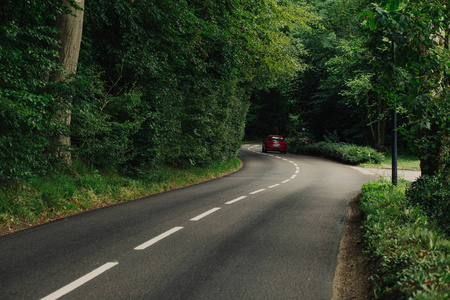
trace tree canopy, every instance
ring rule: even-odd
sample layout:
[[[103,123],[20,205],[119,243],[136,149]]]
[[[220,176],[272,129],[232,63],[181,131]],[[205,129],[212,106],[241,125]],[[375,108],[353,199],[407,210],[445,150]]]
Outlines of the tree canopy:
[[[275,95],[279,103],[289,111],[289,117],[285,116],[282,123],[275,119],[272,123],[265,118],[258,119],[253,112],[269,107],[264,94],[255,99],[250,107],[248,136],[255,132],[264,131],[265,127],[280,128],[284,135],[306,137],[316,140],[329,140],[370,145],[383,152],[391,146],[390,138],[392,134],[391,111],[395,104],[400,118],[401,132],[401,146],[420,157],[422,164],[422,173],[448,172],[449,140],[449,66],[450,62],[449,51],[449,8],[446,1],[406,0],[385,0],[371,1],[349,0],[309,0],[310,10],[322,18],[309,30],[298,29],[292,34],[303,47],[297,57],[307,65],[290,82],[278,86],[276,91],[268,91],[265,95]]]
[[[301,63],[296,55],[296,46],[289,34],[295,28],[305,28],[315,19],[304,6],[287,1],[261,0],[243,0],[221,1],[169,0],[164,2],[148,0],[85,1],[82,42],[76,73],[61,81],[49,80],[55,71],[65,72],[58,63],[59,51],[62,44],[55,21],[61,15],[68,15],[77,5],[75,1],[52,0],[19,2],[6,0],[0,23],[0,104],[1,108],[0,139],[0,178],[7,180],[48,172],[63,163],[58,156],[53,155],[57,142],[52,138],[56,135],[68,135],[72,139],[68,149],[74,159],[97,168],[110,168],[129,175],[139,175],[159,165],[184,163],[201,164],[236,156],[243,136],[249,96],[256,90],[273,86],[291,76],[300,69]],[[61,121],[57,114],[63,110],[72,117],[70,124]],[[71,99],[64,102],[57,99]]]
[[[449,9],[446,1],[410,0],[205,0],[168,0],[163,2],[152,0],[85,0],[84,9],[72,0],[18,1],[5,0],[0,20],[0,179],[4,181],[50,172],[67,163],[55,150],[62,146],[55,137],[71,137],[65,147],[72,159],[94,168],[111,170],[132,176],[144,175],[160,165],[203,164],[236,156],[243,137],[258,138],[269,133],[370,145],[382,150],[389,146],[390,111],[395,103],[399,109],[403,143],[422,158],[422,172],[448,171],[449,139]],[[60,60],[64,46],[58,21],[61,16],[75,16],[81,8],[83,12],[83,32],[76,73],[70,72]],[[56,72],[65,73],[64,80],[51,80]]]

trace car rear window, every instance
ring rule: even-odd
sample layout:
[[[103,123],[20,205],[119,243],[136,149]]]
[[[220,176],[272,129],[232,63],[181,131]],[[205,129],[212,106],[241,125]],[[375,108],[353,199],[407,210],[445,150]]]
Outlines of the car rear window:
[[[271,137],[270,136],[269,141],[284,141],[284,138],[280,137]]]

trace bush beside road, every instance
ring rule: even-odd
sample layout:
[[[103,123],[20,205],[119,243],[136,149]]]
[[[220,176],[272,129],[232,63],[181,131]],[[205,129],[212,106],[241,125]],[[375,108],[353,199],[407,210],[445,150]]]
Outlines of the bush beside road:
[[[371,265],[372,273],[370,277],[375,298],[382,299],[450,299],[450,243],[449,236],[444,234],[443,225],[433,221],[429,218],[421,207],[412,202],[405,195],[405,191],[411,191],[411,183],[404,181],[400,181],[397,187],[384,180],[365,184],[362,189],[361,208],[364,216],[363,227],[363,239],[365,254]]]
[[[362,251],[353,253],[364,253],[364,257],[350,259],[368,264],[370,284],[373,291],[373,295],[364,295],[368,298],[383,299],[450,299],[450,221],[450,184],[443,175],[427,176],[420,176],[419,164],[407,156],[404,160],[399,155],[399,178],[403,178],[396,187],[389,182],[391,174],[388,158],[368,147],[363,147],[341,143],[312,143],[307,139],[290,140],[290,152],[320,156],[353,165],[359,164],[358,169],[362,167],[369,174],[379,175],[380,180],[368,183],[363,186],[360,208],[362,216],[362,232],[353,229],[352,233],[362,234]],[[355,285],[359,280],[363,286],[365,281],[357,276],[367,276],[364,266],[353,271]]]

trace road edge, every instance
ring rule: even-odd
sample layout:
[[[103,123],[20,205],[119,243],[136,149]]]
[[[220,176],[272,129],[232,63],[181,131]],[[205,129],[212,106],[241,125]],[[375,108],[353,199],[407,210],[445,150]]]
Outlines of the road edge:
[[[332,300],[351,299],[358,299],[365,300],[372,299],[372,288],[369,281],[370,269],[370,265],[363,253],[363,239],[361,227],[363,219],[363,214],[360,209],[360,199],[362,194],[360,193],[352,199],[349,204],[349,216],[343,236],[340,243],[337,265],[335,271],[335,276],[333,282],[333,295]]]

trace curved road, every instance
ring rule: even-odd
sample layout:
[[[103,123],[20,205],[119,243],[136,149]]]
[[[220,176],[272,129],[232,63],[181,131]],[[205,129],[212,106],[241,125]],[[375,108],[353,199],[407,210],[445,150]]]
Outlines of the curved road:
[[[334,274],[339,246],[347,218],[349,201],[359,193],[362,184],[375,177],[360,172],[348,166],[318,158],[276,153],[261,154],[260,145],[244,145],[240,154],[245,164],[242,170],[226,177],[201,184],[78,215],[0,238],[0,299],[245,299],[331,299]]]

